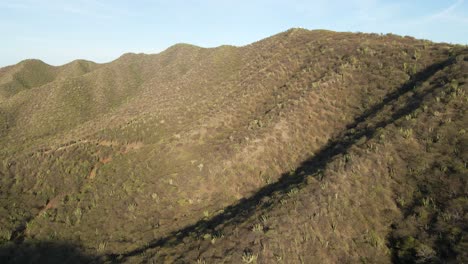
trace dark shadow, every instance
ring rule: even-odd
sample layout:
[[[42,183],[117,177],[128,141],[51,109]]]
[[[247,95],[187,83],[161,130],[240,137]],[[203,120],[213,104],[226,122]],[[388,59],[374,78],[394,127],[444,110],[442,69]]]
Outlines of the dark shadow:
[[[198,238],[204,234],[216,232],[229,225],[235,225],[241,223],[256,212],[256,211],[266,209],[278,204],[279,198],[271,199],[272,194],[281,194],[274,197],[280,197],[293,188],[299,188],[305,183],[306,175],[320,175],[320,171],[324,170],[326,165],[335,157],[341,154],[345,154],[354,143],[364,136],[368,138],[372,137],[376,132],[378,128],[381,128],[410,113],[419,107],[424,97],[428,94],[432,92],[434,88],[419,93],[415,93],[406,101],[390,110],[388,114],[380,120],[372,124],[365,121],[379,113],[387,105],[395,102],[410,91],[419,84],[427,80],[438,71],[454,63],[454,59],[451,58],[444,61],[432,65],[420,72],[414,75],[410,80],[397,90],[389,94],[379,103],[371,108],[363,114],[355,119],[339,137],[331,141],[319,151],[315,156],[304,162],[296,169],[294,174],[283,174],[277,182],[264,186],[252,196],[248,198],[242,199],[235,204],[224,208],[223,213],[219,214],[208,220],[201,220],[194,224],[173,232],[167,236],[153,241],[149,243],[145,246],[123,254],[111,254],[107,256],[114,262],[123,262],[126,258],[144,253],[145,251],[162,247],[170,247],[183,243],[184,238],[191,237]],[[264,202],[266,197],[270,197],[269,202]]]
[[[76,263],[97,263],[98,261],[96,256],[91,256],[83,254],[77,245],[66,242],[48,241],[47,242],[39,241],[37,242],[24,242],[19,244],[12,242],[4,244],[0,244],[0,263],[4,264],[25,263],[39,263],[37,264],[45,263],[49,264]]]

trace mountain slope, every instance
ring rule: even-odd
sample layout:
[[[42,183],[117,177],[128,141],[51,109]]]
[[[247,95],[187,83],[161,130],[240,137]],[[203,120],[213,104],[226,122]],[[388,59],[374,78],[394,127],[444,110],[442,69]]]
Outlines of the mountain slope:
[[[418,76],[384,99],[385,104],[377,104],[292,173],[283,175],[279,182],[265,187],[255,195],[231,207],[212,219],[204,221],[156,241],[141,249],[119,257],[124,260],[139,261],[161,260],[183,263],[195,259],[208,263],[221,261],[239,263],[254,259],[262,263],[283,262],[287,263],[388,262],[391,258],[396,262],[464,262],[466,258],[466,241],[462,233],[467,231],[463,213],[467,210],[466,157],[467,136],[462,128],[466,122],[466,98],[458,83],[466,83],[468,64],[459,57],[426,69]]]
[[[466,125],[466,48],[389,35],[359,34],[293,29],[244,47],[221,46],[210,50],[180,43],[156,55],[126,54],[113,62],[100,65],[81,61],[55,68],[36,61],[39,66],[14,66],[1,69],[0,133],[1,179],[1,232],[8,261],[20,261],[29,244],[52,240],[78,243],[85,254],[106,256],[100,260],[145,262],[152,258],[158,262],[216,261],[221,257],[227,262],[254,261],[269,263],[281,259],[287,263],[378,261],[405,261],[420,258],[423,250],[431,260],[463,258],[463,238],[467,228],[459,222],[466,211],[466,137],[462,130]],[[11,81],[17,72],[27,72],[25,79],[14,86]],[[448,196],[434,186],[446,186],[454,193]],[[431,236],[443,232],[444,240]]]

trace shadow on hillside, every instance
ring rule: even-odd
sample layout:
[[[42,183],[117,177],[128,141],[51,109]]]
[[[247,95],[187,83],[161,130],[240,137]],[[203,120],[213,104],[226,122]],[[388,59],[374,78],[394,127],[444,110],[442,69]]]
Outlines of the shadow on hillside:
[[[391,114],[387,116],[377,123],[364,125],[364,122],[369,118],[378,114],[387,104],[395,102],[402,96],[406,94],[419,84],[427,80],[438,71],[452,64],[456,61],[451,58],[439,63],[433,64],[422,71],[414,75],[410,80],[397,90],[389,94],[379,103],[371,108],[359,117],[343,131],[341,136],[331,141],[319,151],[315,156],[301,164],[296,170],[294,176],[288,174],[283,174],[277,182],[265,186],[252,196],[248,198],[242,199],[236,204],[226,207],[222,213],[208,220],[201,220],[194,224],[173,232],[167,236],[156,240],[149,243],[145,246],[123,254],[117,254],[107,255],[115,262],[125,261],[126,258],[141,254],[150,249],[154,249],[162,247],[170,247],[183,243],[183,239],[189,237],[198,237],[204,234],[221,229],[227,225],[233,225],[238,224],[244,221],[256,211],[268,208],[276,204],[277,201],[272,199],[267,203],[261,203],[262,199],[276,193],[285,194],[293,188],[298,188],[306,181],[306,175],[311,175],[318,174],[335,156],[346,153],[351,146],[357,141],[364,136],[368,138],[372,137],[378,128],[384,127],[398,119],[410,113],[419,107],[424,97],[433,91],[429,89],[421,93],[412,95],[408,101],[402,106],[392,110]]]
[[[82,253],[77,245],[66,242],[49,241],[47,242],[26,242],[19,244],[13,242],[0,245],[0,263],[8,264],[21,263],[45,263],[49,264],[76,263],[95,263],[97,258],[94,256],[89,256]]]

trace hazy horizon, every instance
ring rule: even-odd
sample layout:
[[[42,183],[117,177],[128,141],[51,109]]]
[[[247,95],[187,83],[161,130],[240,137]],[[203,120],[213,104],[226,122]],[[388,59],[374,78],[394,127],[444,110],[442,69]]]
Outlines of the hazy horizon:
[[[231,3],[212,1],[172,1],[168,3],[161,1],[134,1],[130,4],[123,1],[113,1],[81,0],[71,2],[56,0],[45,3],[35,0],[7,0],[0,3],[0,31],[3,36],[10,36],[3,40],[0,58],[0,67],[15,64],[25,59],[39,59],[51,65],[62,65],[77,59],[84,59],[100,63],[109,62],[128,52],[143,53],[157,53],[177,43],[188,43],[204,47],[213,47],[223,45],[231,45],[242,46],[294,27],[310,29],[325,29],[344,32],[391,33],[401,35],[408,35],[437,42],[468,44],[468,4],[463,0],[443,1],[414,1],[410,3],[402,1],[355,0],[345,2],[335,1],[257,1],[253,3],[242,1]]]

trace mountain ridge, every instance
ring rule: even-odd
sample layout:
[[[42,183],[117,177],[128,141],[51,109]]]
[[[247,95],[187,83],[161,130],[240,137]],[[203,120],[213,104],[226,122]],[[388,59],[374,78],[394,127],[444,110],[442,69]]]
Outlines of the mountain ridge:
[[[162,51],[157,53],[131,52],[127,52],[121,55],[117,58],[108,62],[99,63],[91,60],[85,59],[75,59],[69,62],[59,65],[52,65],[47,63],[40,59],[35,59],[33,58],[21,60],[21,61],[15,64],[2,66],[0,69],[7,68],[30,61],[37,61],[45,64],[51,67],[59,68],[76,62],[83,62],[101,65],[102,64],[108,64],[113,62],[124,56],[131,55],[145,55],[149,56],[156,55],[175,48],[184,46],[189,47],[193,47],[199,49],[215,49],[225,47],[234,47],[239,48],[249,46],[257,42],[256,41],[249,44],[244,45],[240,46],[228,44],[222,44],[218,46],[212,47],[205,47],[188,43],[182,42],[174,44],[168,47]],[[311,30],[299,27],[292,27],[285,31],[263,39],[264,40],[271,38],[277,37],[283,35],[293,34],[299,32],[325,33],[352,34],[356,34],[390,36],[401,38],[415,39],[414,37],[408,36],[404,36],[391,33],[383,34],[358,32],[354,32],[336,31],[324,29],[315,29]],[[419,40],[430,43],[435,43],[447,45],[452,45],[456,46],[458,44],[452,44],[445,42],[434,42],[429,40],[421,39]]]
[[[50,239],[80,244],[79,249],[101,262],[165,262],[212,261],[222,256],[226,262],[312,261],[319,259],[323,262],[349,261],[394,262],[421,259],[424,249],[428,260],[462,258],[463,230],[441,242],[422,229],[409,228],[413,218],[400,218],[404,211],[413,212],[418,226],[431,219],[443,226],[441,230],[463,229],[454,213],[465,202],[456,200],[466,194],[466,183],[463,179],[463,150],[455,146],[467,138],[462,130],[466,120],[466,48],[391,35],[345,33],[293,29],[242,47],[224,46],[207,49],[180,43],[158,54],[127,54],[105,65],[80,60],[51,70],[39,62],[22,76],[28,85],[5,86],[6,74],[0,74],[0,102],[1,212],[1,231],[7,261],[14,262],[26,254],[29,245]],[[441,186],[456,186],[454,197],[442,197],[434,187],[434,179],[444,179]],[[306,211],[313,207],[315,215],[298,215],[293,219],[283,212],[297,212],[298,205]],[[432,170],[433,166],[451,171],[450,175],[440,175]],[[434,156],[445,157],[448,163],[438,164]],[[360,220],[348,224],[343,220],[353,216]],[[367,206],[362,208],[352,199],[358,199]],[[451,214],[449,222],[441,218],[443,214]],[[420,171],[436,176],[426,179]],[[423,206],[408,208],[408,202]],[[326,208],[314,201],[326,201]],[[409,226],[398,226],[397,219]],[[300,228],[287,231],[288,225]],[[113,215],[113,222],[104,220]]]

